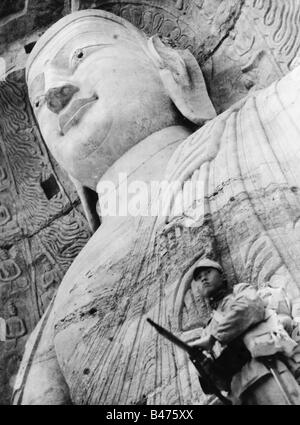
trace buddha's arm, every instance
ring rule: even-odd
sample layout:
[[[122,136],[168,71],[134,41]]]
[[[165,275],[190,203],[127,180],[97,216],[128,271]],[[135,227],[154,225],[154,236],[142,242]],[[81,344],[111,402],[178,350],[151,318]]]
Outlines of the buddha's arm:
[[[69,390],[59,366],[54,348],[53,337],[53,316],[51,313],[52,302],[49,307],[33,332],[30,336],[26,344],[24,356],[16,379],[12,400],[12,404],[35,405],[41,404],[50,405],[70,404]]]

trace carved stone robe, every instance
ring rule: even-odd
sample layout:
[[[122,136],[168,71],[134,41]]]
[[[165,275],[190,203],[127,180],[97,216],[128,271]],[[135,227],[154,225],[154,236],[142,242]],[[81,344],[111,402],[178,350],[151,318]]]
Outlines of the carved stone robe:
[[[197,336],[206,322],[209,312],[191,278],[192,265],[203,255],[219,259],[230,283],[250,282],[258,286],[267,281],[273,287],[284,287],[291,297],[299,296],[300,268],[300,201],[299,197],[300,171],[300,68],[296,68],[293,72],[264,90],[256,93],[208,123],[180,144],[170,159],[165,173],[166,179],[182,181],[181,191],[189,178],[204,181],[204,196],[196,201],[204,202],[204,217],[192,226],[186,227],[185,217],[170,218],[166,222],[154,217],[128,217],[117,219],[109,226],[102,225],[81,252],[68,271],[51,306],[29,342],[16,384],[15,402],[38,402],[34,397],[33,382],[43,382],[35,376],[35,367],[42,356],[52,366],[52,403],[66,402],[66,398],[58,396],[58,388],[67,387],[74,404],[130,404],[146,398],[148,404],[177,404],[204,403],[206,399],[201,391],[195,370],[185,353],[157,334],[146,321],[146,316],[168,328],[188,342]],[[34,390],[39,392],[39,401],[47,398],[44,391],[51,374],[44,372],[46,385]],[[54,341],[50,345],[43,335]]]

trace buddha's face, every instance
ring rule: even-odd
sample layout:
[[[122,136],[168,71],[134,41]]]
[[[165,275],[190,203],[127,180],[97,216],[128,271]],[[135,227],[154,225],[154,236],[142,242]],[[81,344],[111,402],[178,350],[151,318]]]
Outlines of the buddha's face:
[[[44,140],[55,157],[69,173],[83,184],[94,189],[101,176],[111,164],[132,146],[152,133],[174,123],[175,112],[170,99],[166,93],[159,77],[158,69],[147,53],[146,44],[137,41],[126,33],[120,24],[101,20],[101,32],[97,20],[84,21],[80,26],[71,25],[51,38],[29,69],[28,78],[29,96]]]

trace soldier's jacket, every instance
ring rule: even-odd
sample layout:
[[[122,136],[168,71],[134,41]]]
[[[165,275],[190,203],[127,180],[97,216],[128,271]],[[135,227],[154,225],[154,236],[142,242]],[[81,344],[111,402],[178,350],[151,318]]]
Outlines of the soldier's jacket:
[[[233,293],[224,297],[214,308],[212,314],[212,318],[208,325],[204,330],[205,334],[211,334],[217,341],[214,348],[215,355],[238,338],[245,336],[250,329],[259,329],[260,323],[266,322],[266,317],[272,310],[280,316],[291,316],[291,305],[282,289],[265,288],[261,290],[257,290],[252,286],[246,283],[241,283],[234,286]],[[233,377],[231,383],[231,391],[233,398],[239,399],[241,394],[260,378],[271,373],[264,365],[264,364],[252,357]],[[282,363],[280,367],[286,367]]]
[[[250,327],[264,320],[265,316],[265,305],[263,299],[258,294],[256,289],[248,284],[244,283],[239,284],[234,286],[233,292],[226,296],[218,303],[217,307],[213,310],[212,319],[209,325],[206,329],[217,341],[223,345],[226,345],[241,335]]]

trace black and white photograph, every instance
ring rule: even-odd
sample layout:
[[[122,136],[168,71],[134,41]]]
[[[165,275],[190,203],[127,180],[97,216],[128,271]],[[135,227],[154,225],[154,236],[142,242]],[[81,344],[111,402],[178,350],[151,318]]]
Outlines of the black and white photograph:
[[[300,0],[0,0],[0,405],[103,406],[105,424],[113,421],[129,423],[175,421],[200,423],[202,414],[230,405],[231,413],[249,405],[300,405]]]

